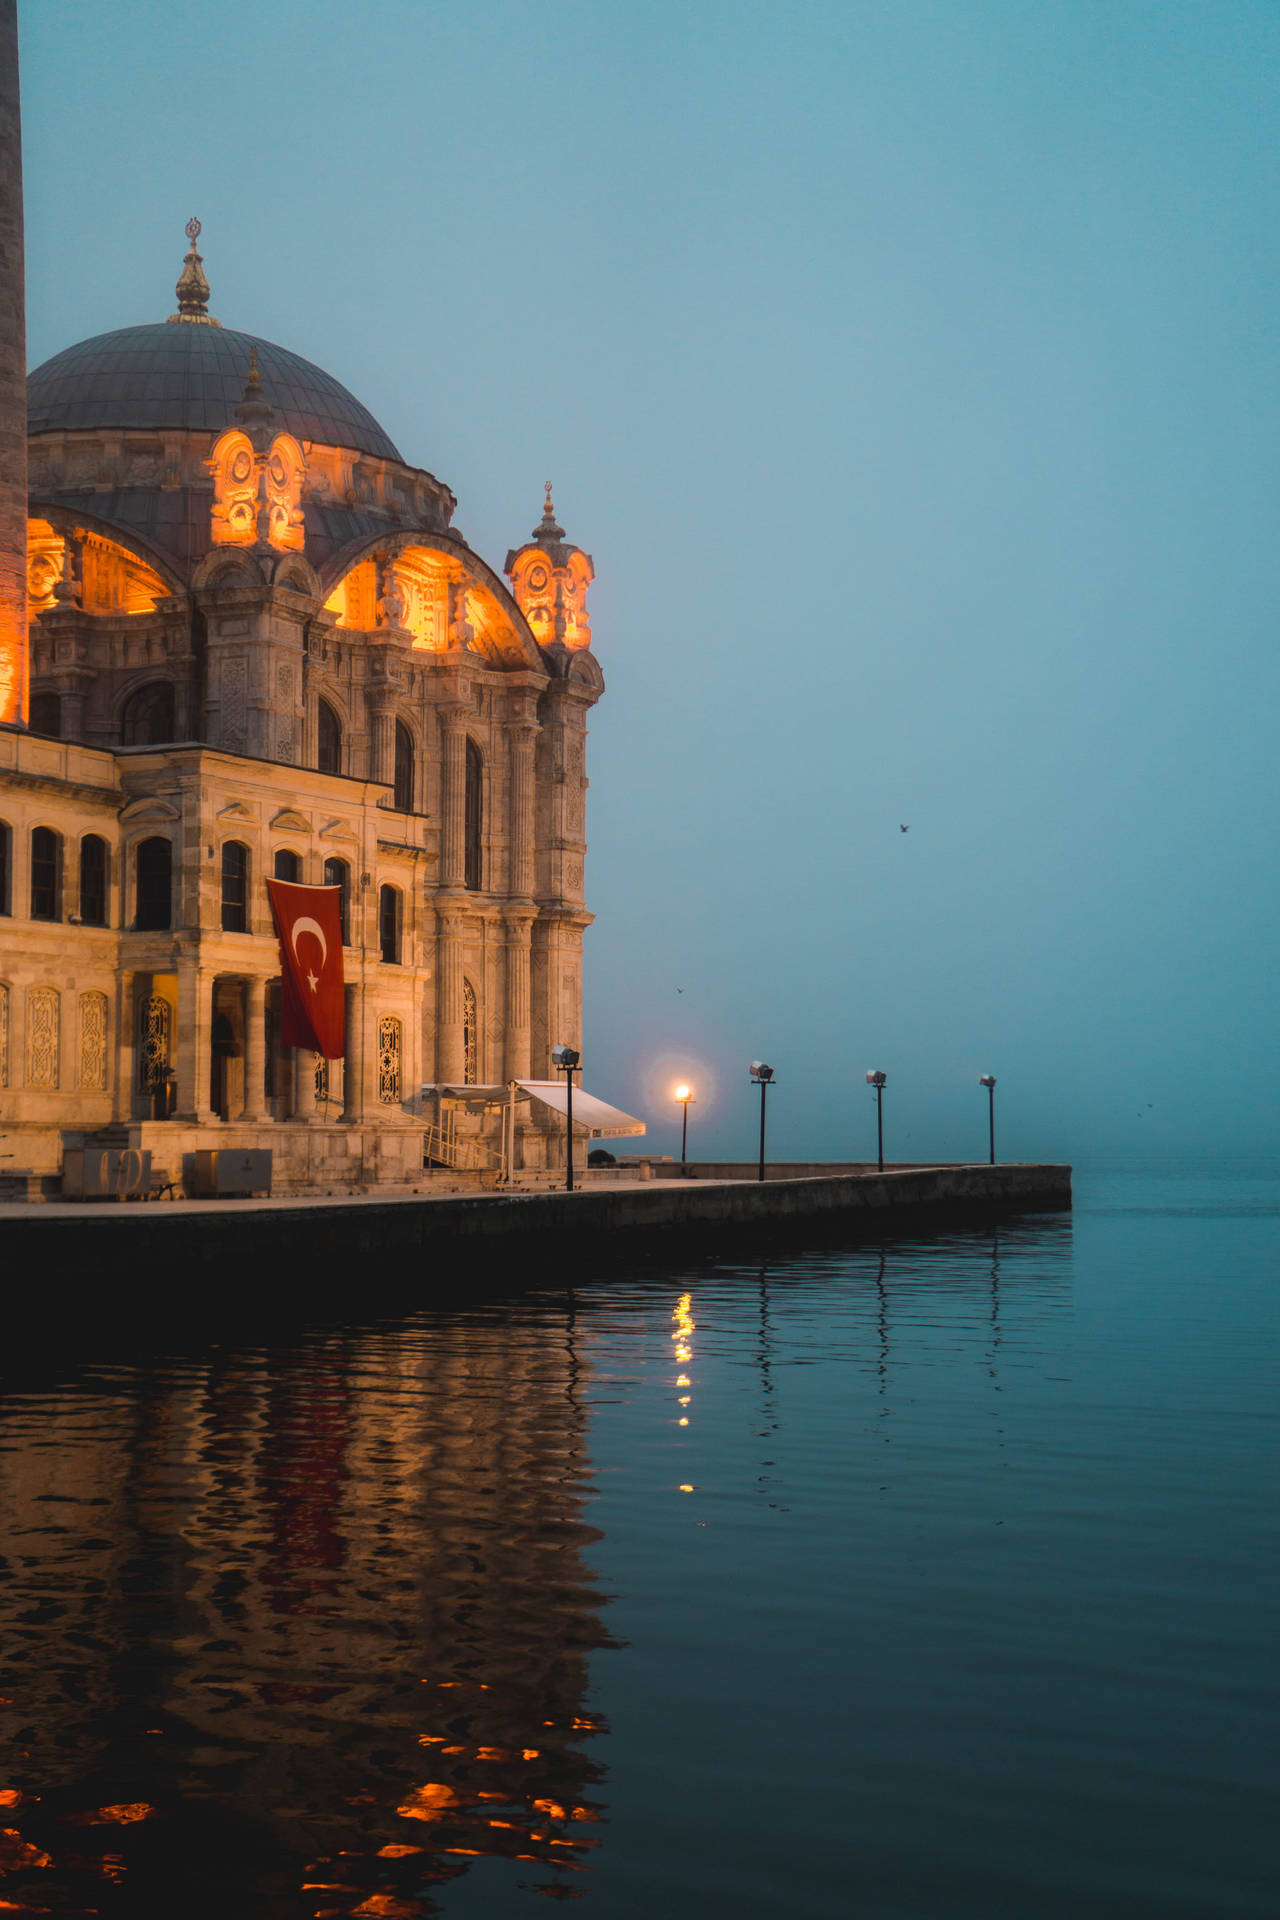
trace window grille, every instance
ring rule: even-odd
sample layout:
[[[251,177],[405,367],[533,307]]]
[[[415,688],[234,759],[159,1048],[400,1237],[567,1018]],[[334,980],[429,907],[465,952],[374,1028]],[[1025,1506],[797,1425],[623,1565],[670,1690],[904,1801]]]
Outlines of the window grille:
[[[87,925],[104,926],[107,922],[107,880],[108,864],[106,843],[99,835],[89,834],[82,837],[80,849],[80,879],[79,910],[82,922]]]
[[[175,736],[174,688],[170,682],[152,682],[138,689],[127,700],[122,715],[122,743],[126,746],[145,746],[162,744],[172,741]]]
[[[248,923],[248,850],[243,844],[229,840],[222,847],[222,886],[221,925],[223,931],[246,932]]]
[[[382,1016],[378,1028],[378,1099],[381,1104],[397,1104],[400,1099],[401,1073],[401,1021],[393,1016]]]
[[[170,928],[172,915],[171,894],[172,862],[172,845],[166,838],[154,837],[139,843],[136,855],[136,904],[135,927],[141,930],[161,930]]]
[[[478,1084],[478,1045],[477,998],[472,984],[464,978],[463,987],[464,1080],[465,1084]]]
[[[138,1084],[141,1091],[151,1094],[162,1084],[170,1064],[171,1009],[167,1000],[157,994],[143,1000],[140,1008],[138,1060]]]
[[[28,1087],[58,1088],[60,1071],[59,1017],[60,1005],[57,989],[37,987],[29,990],[27,996],[27,1040],[26,1083]]]
[[[316,1101],[328,1101],[330,1082],[329,1060],[323,1055],[317,1053],[314,1057],[314,1082]]]
[[[104,993],[93,991],[81,994],[79,1004],[80,1029],[79,1034],[79,1086],[86,1091],[104,1091],[108,1083],[107,1030],[108,999]]]
[[[342,731],[340,722],[336,714],[326,701],[319,699],[317,711],[317,767],[319,771],[332,774],[341,774]]]
[[[336,886],[339,890],[339,911],[343,945],[350,945],[348,908],[349,890],[349,868],[344,860],[334,857],[325,861],[323,871],[323,881],[326,886]]]
[[[52,829],[41,827],[34,830],[31,837],[31,918],[55,922],[61,918],[61,836]]]
[[[412,737],[404,722],[396,721],[394,739],[394,804],[396,811],[412,812],[414,793],[414,753]]]
[[[479,748],[469,738],[466,745],[465,782],[465,843],[464,882],[467,889],[478,890],[482,887],[482,805],[483,765]]]

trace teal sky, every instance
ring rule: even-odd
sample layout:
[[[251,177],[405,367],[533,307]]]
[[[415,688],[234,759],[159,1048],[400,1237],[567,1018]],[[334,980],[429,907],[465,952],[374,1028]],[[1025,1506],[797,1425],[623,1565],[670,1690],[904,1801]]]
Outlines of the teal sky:
[[[68,4],[45,0],[22,11],[31,362],[88,335],[167,314],[193,211],[219,318],[303,352],[353,388],[410,458],[452,484],[470,542],[495,563],[535,523],[547,475],[568,533],[595,556],[592,619],[609,688],[592,727],[585,1081],[594,1092],[655,1120],[680,1067],[698,1083],[691,1135],[706,1151],[750,1151],[755,1112],[745,1067],[757,1055],[776,1066],[770,1145],[780,1157],[857,1157],[875,1145],[866,1068],[885,1068],[889,1152],[919,1159],[984,1149],[983,1071],[998,1075],[1002,1150],[1019,1158],[1276,1150],[1277,220],[1280,10],[1270,3],[959,4],[495,4]]]

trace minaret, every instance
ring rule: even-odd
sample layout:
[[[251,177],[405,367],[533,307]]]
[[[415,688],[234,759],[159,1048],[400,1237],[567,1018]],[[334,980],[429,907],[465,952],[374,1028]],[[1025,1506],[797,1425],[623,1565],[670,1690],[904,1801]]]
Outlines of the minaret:
[[[16,0],[0,0],[0,725],[25,727],[27,721],[29,664],[27,618],[27,446],[24,242]]]

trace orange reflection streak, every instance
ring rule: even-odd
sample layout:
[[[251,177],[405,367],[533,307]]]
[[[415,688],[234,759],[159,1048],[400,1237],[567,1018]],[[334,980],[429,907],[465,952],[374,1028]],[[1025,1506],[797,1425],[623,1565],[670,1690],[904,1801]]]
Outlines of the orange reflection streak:
[[[33,1844],[25,1841],[17,1829],[0,1828],[0,1871],[9,1872],[38,1868],[49,1868],[52,1863],[49,1855]]]
[[[158,1816],[158,1810],[147,1802],[109,1805],[89,1812],[62,1816],[68,1823],[86,1826],[117,1824],[133,1824]]]
[[[450,1787],[442,1783],[429,1783],[418,1789],[396,1809],[402,1817],[416,1819],[429,1822],[440,1817],[445,1809],[463,1805],[459,1795]]]
[[[422,1908],[415,1904],[409,1904],[389,1894],[376,1893],[351,1910],[353,1915],[377,1916],[379,1920],[421,1920]]]
[[[387,1858],[401,1858],[423,1853],[422,1847],[407,1844],[389,1843],[378,1849],[378,1857]]]

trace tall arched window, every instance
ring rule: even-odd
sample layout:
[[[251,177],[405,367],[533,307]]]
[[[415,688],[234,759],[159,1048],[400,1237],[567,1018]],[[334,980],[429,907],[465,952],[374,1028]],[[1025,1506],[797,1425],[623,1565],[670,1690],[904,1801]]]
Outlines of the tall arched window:
[[[395,722],[394,783],[394,805],[397,811],[411,812],[413,808],[414,790],[414,753],[412,736],[402,721]]]
[[[334,774],[341,774],[342,740],[341,723],[333,708],[324,700],[319,699],[317,713],[317,767],[319,771]]]
[[[127,746],[149,746],[167,743],[173,740],[175,732],[174,691],[172,683],[158,680],[137,689],[126,702],[122,716],[122,743]]]
[[[476,994],[471,982],[464,979],[463,986],[464,1083],[475,1085],[478,1081],[478,1026]]]
[[[339,888],[339,911],[343,945],[350,945],[349,924],[349,902],[350,880],[347,862],[337,857],[331,857],[325,861],[323,869],[323,885]]]
[[[31,919],[57,921],[61,919],[61,868],[62,845],[61,836],[51,828],[39,827],[33,830],[31,838]]]
[[[9,915],[11,910],[12,836],[10,827],[6,822],[0,821],[0,915]]]
[[[57,691],[43,691],[31,695],[29,714],[29,729],[33,733],[52,738],[61,738],[61,700]]]
[[[385,963],[398,964],[400,959],[400,898],[398,890],[390,885],[383,885],[380,890],[379,905],[379,930],[381,958]]]
[[[482,808],[483,764],[480,751],[474,741],[468,739],[466,747],[464,880],[467,888],[477,890],[482,887]]]
[[[230,841],[223,843],[222,858],[221,926],[223,931],[245,932],[248,928],[248,891],[249,857],[248,850],[241,842]]]
[[[301,881],[301,858],[295,851],[281,848],[277,850],[274,857],[274,877],[278,880],[296,883]]]
[[[152,837],[140,843],[136,851],[136,904],[135,927],[140,930],[161,930],[170,928],[172,915],[171,902],[172,847],[168,838]]]
[[[105,926],[107,922],[108,849],[105,840],[94,834],[87,834],[81,838],[80,860],[79,914],[84,925]]]

